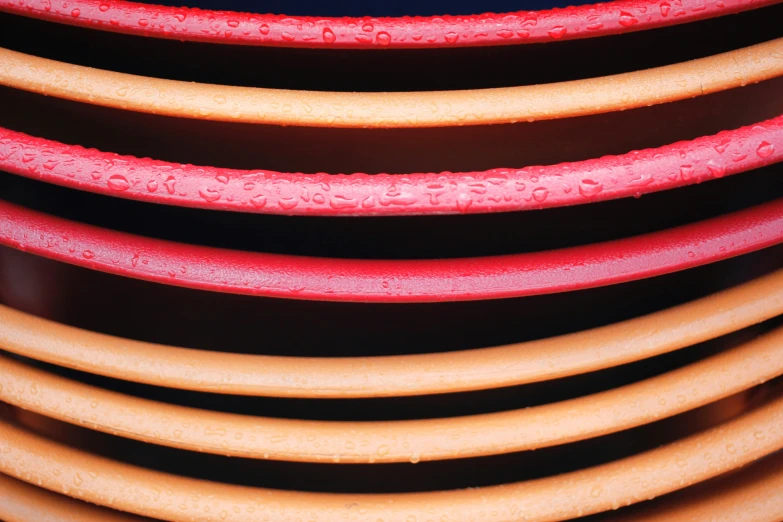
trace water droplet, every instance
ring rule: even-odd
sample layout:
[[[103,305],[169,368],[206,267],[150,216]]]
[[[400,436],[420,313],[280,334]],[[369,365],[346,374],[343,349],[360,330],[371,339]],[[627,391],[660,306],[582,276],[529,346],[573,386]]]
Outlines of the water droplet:
[[[456,43],[459,37],[458,33],[453,32],[449,32],[444,35],[446,42],[452,44]]]
[[[235,20],[230,20],[226,22],[229,27],[236,28],[239,26],[239,22]]]
[[[92,251],[88,250],[84,250],[82,253],[82,256],[86,259],[90,259],[94,258],[94,254]]]
[[[220,199],[221,195],[217,190],[209,188],[204,187],[204,188],[199,189],[199,195],[208,202],[212,202],[216,201]]]
[[[146,27],[149,23],[147,19],[141,19],[139,20],[138,21],[138,25],[144,27]]]
[[[470,207],[473,202],[471,197],[467,194],[461,192],[457,198],[456,204],[457,208],[460,212],[464,212]]]
[[[186,20],[186,15],[182,13],[177,13],[173,16],[180,22],[184,22],[185,18]]]
[[[99,7],[99,10],[102,12],[107,12],[110,8],[109,4],[103,3],[101,3]]]
[[[728,444],[726,447],[726,451],[730,454],[734,454],[736,451],[736,447],[732,444]]]
[[[618,19],[619,24],[625,27],[629,27],[638,23],[638,20],[631,14],[624,11],[620,13],[619,21]]]
[[[212,99],[218,104],[225,104],[226,102],[226,97],[222,95],[217,95]]]
[[[250,200],[251,205],[255,207],[256,208],[262,208],[266,205],[267,201],[266,196],[262,195],[257,195],[253,197]]]
[[[298,198],[279,198],[278,205],[285,210],[290,210],[294,208],[298,205]]]
[[[714,178],[723,178],[725,171],[725,167],[722,165],[711,160],[707,162],[707,167]]]
[[[150,192],[154,192],[158,189],[158,185],[157,181],[153,180],[152,180],[147,183],[147,190]]]
[[[374,29],[374,25],[371,23],[366,23],[362,26],[362,30],[365,32],[372,32]]]
[[[545,187],[540,187],[533,190],[532,194],[534,201],[542,202],[547,199],[549,191]]]
[[[358,207],[359,203],[358,200],[340,195],[334,195],[330,200],[330,206],[335,209],[349,208],[353,208]]]
[[[80,9],[76,8],[78,9],[73,9],[71,12],[71,16],[75,18],[79,17],[80,15]]]
[[[715,146],[714,149],[719,153],[724,153],[727,148],[730,144],[730,142],[729,141],[725,141]]]
[[[389,33],[385,32],[382,31],[377,34],[376,39],[379,44],[383,46],[386,46],[390,44],[391,40],[391,36]]]
[[[591,496],[594,498],[599,498],[602,492],[602,488],[600,485],[596,485],[592,487],[591,492]]]
[[[74,483],[77,487],[82,485],[83,481],[83,480],[79,473],[76,473],[73,478],[73,481]]]
[[[567,28],[563,26],[556,26],[548,31],[549,36],[555,39],[558,39],[563,37],[567,32]]]
[[[686,181],[691,179],[693,175],[694,171],[694,168],[690,165],[684,165],[680,167],[680,170],[681,178]]]
[[[324,28],[323,31],[322,36],[323,34],[323,40],[327,43],[333,43],[336,39],[335,33],[329,28]]]
[[[410,458],[410,462],[413,464],[416,464],[420,462],[420,454],[416,453],[412,453]]]
[[[662,2],[660,5],[660,9],[661,15],[665,17],[668,16],[669,12],[670,12],[671,6],[668,2]]]
[[[766,158],[773,154],[774,150],[774,145],[765,141],[759,145],[756,151],[757,155],[762,158]]]
[[[387,455],[390,451],[390,447],[387,445],[382,445],[378,447],[377,452],[378,456],[383,456]],[[387,286],[388,288],[388,284],[387,282]]]
[[[270,31],[270,27],[266,24],[262,24],[259,28],[260,33],[263,35],[268,35]]]
[[[580,184],[579,189],[580,194],[587,197],[596,195],[601,192],[603,188],[602,184],[590,179],[583,179]]]
[[[281,38],[285,41],[291,42],[295,40],[295,36],[292,34],[288,32],[284,32],[281,34]]]
[[[169,176],[165,181],[164,183],[163,183],[167,190],[169,194],[173,195],[175,191],[175,186],[176,180],[173,176]]]
[[[355,40],[361,43],[370,43],[372,42],[372,38],[370,36],[363,34],[359,34],[355,36]]]
[[[130,186],[129,182],[124,176],[117,174],[110,176],[107,182],[108,186],[113,190],[118,191],[123,191],[127,190]]]

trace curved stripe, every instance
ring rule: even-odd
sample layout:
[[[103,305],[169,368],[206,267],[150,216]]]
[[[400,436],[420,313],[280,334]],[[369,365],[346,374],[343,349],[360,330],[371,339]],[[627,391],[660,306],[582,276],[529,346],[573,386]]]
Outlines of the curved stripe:
[[[0,85],[76,101],[127,110],[187,118],[285,125],[339,127],[432,127],[504,123],[563,118],[616,111],[680,100],[742,86],[783,75],[783,37],[768,42],[704,58],[656,68],[602,77],[548,84],[473,90],[379,93],[297,91],[204,84],[144,77],[58,62],[0,48]]]
[[[194,451],[248,458],[308,462],[370,463],[413,462],[487,456],[542,448],[597,437],[657,421],[713,402],[748,389],[783,374],[783,327],[756,340],[664,374],[603,392],[540,406],[494,413],[437,419],[359,422],[353,421],[312,421],[250,416],[186,407],[125,395],[55,375],[0,355],[0,370],[4,383],[0,395],[1,401],[44,416],[127,438]]]
[[[527,296],[595,287],[645,278],[702,265],[768,247],[783,242],[783,202],[782,198],[759,206],[691,224],[635,237],[563,249],[521,254],[472,258],[429,260],[370,260],[322,258],[246,252],[170,242],[110,230],[66,220],[0,201],[0,243],[44,257],[118,275],[179,286],[228,293],[329,301],[378,302],[431,302]]]
[[[783,454],[779,452],[730,475],[692,487],[665,497],[658,501],[641,506],[632,513],[624,514],[622,510],[615,516],[609,517],[608,522],[668,522],[675,521],[708,522],[778,522],[783,519]]]
[[[566,377],[621,365],[666,353],[713,339],[783,314],[783,269],[774,273],[698,300],[627,321],[562,336],[510,345],[433,354],[341,358],[295,357],[227,353],[190,349],[135,341],[74,328],[43,319],[0,305],[0,349],[26,357],[94,374],[158,386],[224,394],[313,398],[391,397],[469,391],[518,385]]]
[[[118,511],[108,509],[83,502],[36,487],[0,473],[0,518],[6,522],[153,522],[152,519],[141,517]]]
[[[252,522],[273,519],[283,512],[292,519],[308,520],[316,515],[321,522],[355,522],[382,519],[386,522],[408,522],[412,520],[481,520],[487,522],[511,522],[524,512],[530,521],[556,521],[601,512],[671,492],[725,473],[783,448],[783,398],[778,398],[733,420],[659,448],[605,464],[545,478],[505,485],[449,491],[395,494],[331,494],[284,491],[225,484],[183,477],[146,469],[100,457],[34,435],[0,420],[0,471],[28,482],[87,501],[102,504],[110,502],[115,509],[172,521],[188,521],[209,515],[230,522]]]
[[[777,3],[777,0],[681,0],[670,2],[626,0],[547,10],[465,16],[353,18],[303,17],[204,10],[162,6],[121,0],[24,0],[0,0],[0,10],[61,23],[122,33],[161,38],[231,44],[318,48],[384,48],[459,47],[535,43],[592,37],[630,32],[690,22],[743,11]]]
[[[581,161],[520,169],[494,169],[482,172],[451,172],[396,175],[383,174],[369,175],[356,173],[347,175],[284,173],[261,170],[251,171],[188,165],[120,155],[60,143],[0,128],[0,169],[29,178],[106,195],[179,206],[261,213],[299,215],[399,215],[476,213],[538,209],[595,202],[656,192],[744,172],[783,160],[783,115],[754,125],[657,148]]]

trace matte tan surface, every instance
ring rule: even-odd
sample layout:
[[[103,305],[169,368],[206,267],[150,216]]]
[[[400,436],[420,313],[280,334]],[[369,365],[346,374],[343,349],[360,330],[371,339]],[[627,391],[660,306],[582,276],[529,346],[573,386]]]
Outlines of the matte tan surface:
[[[647,505],[642,505],[626,515],[621,510],[617,516],[608,518],[610,522],[778,522],[783,520],[783,453],[777,453],[736,472],[664,497]]]
[[[783,327],[750,342],[675,370],[632,384],[579,398],[522,409],[486,414],[436,419],[360,422],[314,421],[250,416],[192,408],[128,396],[51,374],[0,355],[0,370],[4,383],[0,393],[0,400],[38,414],[105,432],[142,441],[196,451],[251,458],[314,462],[369,463],[439,460],[499,454],[540,448],[594,437],[657,421],[738,393],[783,374]]]
[[[0,520],[7,522],[154,522],[151,519],[104,508],[76,500],[41,489],[5,475],[0,474]]]
[[[287,125],[345,127],[428,127],[504,123],[519,121],[563,118],[647,106],[707,94],[769,79],[783,74],[783,38],[710,57],[657,68],[597,78],[549,84],[489,89],[421,92],[365,93],[299,91],[213,85],[149,78],[73,65],[0,49],[0,84],[67,99],[129,110],[189,118]]]
[[[433,354],[377,357],[336,358],[294,357],[236,354],[189,349],[146,343],[89,332],[42,319],[0,305],[0,348],[23,356],[82,371],[147,384],[215,393],[289,397],[332,397],[336,398],[400,396],[476,390],[530,383],[584,373],[640,360],[679,349],[721,336],[783,314],[783,269],[769,275],[695,301],[631,320],[572,334],[506,346]]]
[[[779,397],[758,408],[724,424],[659,448],[606,464],[546,478],[505,485],[454,491],[396,494],[321,494],[253,488],[192,479],[144,469],[92,455],[37,436],[0,420],[0,471],[46,488],[99,504],[110,503],[115,508],[173,521],[216,520],[249,522],[278,519],[359,522],[382,520],[388,522],[443,520],[502,522],[517,520],[524,514],[528,521],[556,521],[601,512],[664,494],[719,475],[783,448],[783,397]]]

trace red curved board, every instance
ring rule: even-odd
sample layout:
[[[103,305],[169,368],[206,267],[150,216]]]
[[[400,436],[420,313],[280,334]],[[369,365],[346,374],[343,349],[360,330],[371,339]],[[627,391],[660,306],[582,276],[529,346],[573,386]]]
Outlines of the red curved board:
[[[347,175],[284,173],[260,170],[249,171],[178,164],[107,153],[59,143],[0,128],[0,170],[72,188],[131,199],[178,206],[273,214],[336,216],[404,215],[500,212],[565,206],[646,194],[743,172],[783,160],[783,115],[755,125],[653,149],[583,161],[520,169],[495,169],[481,172],[405,174]]]
[[[783,242],[783,202],[783,198],[756,207],[668,230],[608,242],[542,252],[474,258],[430,260],[366,260],[323,258],[246,252],[183,244],[127,234],[70,221],[0,201],[0,243],[41,256],[118,275],[185,287],[219,292],[311,300],[373,302],[430,302],[505,298],[576,290],[630,281],[694,267],[774,245]]]
[[[264,15],[160,6],[121,0],[0,0],[0,10],[56,22],[122,33],[172,39],[230,44],[317,48],[380,48],[461,47],[535,43],[609,35],[684,23],[735,13],[777,3],[781,0],[624,0],[549,10],[463,16],[380,18],[350,18],[292,17],[284,15]]]

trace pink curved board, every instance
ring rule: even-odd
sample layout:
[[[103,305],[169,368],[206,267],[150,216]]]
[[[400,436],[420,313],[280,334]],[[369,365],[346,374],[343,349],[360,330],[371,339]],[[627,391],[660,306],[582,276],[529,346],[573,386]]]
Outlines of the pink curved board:
[[[548,10],[462,16],[380,18],[349,18],[295,17],[169,7],[119,0],[0,0],[0,10],[56,22],[123,33],[171,39],[231,44],[317,48],[396,48],[480,46],[546,42],[616,34],[690,22],[735,13],[776,3],[781,0],[625,0]]]
[[[63,144],[0,128],[0,170],[72,188],[137,200],[178,206],[285,215],[354,216],[483,213],[559,207],[640,195],[674,188],[747,171],[783,160],[783,115],[755,125],[657,148],[583,161],[520,169],[494,169],[483,172],[349,175],[285,173],[262,170],[251,171],[178,164],[120,155]]]
[[[471,258],[431,260],[367,260],[323,258],[247,252],[184,244],[132,235],[66,220],[0,201],[0,243],[41,256],[109,273],[184,287],[229,293],[329,301],[382,302],[431,302],[515,297],[576,290],[630,281],[694,267],[774,245],[783,242],[783,202],[783,198],[759,206],[688,225],[630,238],[563,249],[521,254]]]

